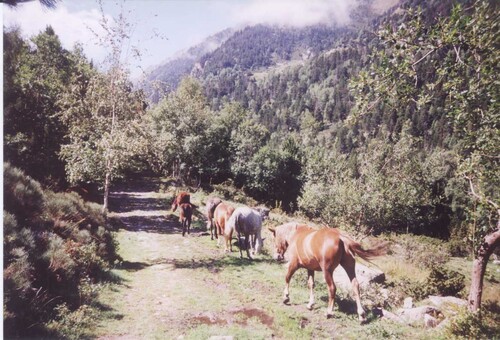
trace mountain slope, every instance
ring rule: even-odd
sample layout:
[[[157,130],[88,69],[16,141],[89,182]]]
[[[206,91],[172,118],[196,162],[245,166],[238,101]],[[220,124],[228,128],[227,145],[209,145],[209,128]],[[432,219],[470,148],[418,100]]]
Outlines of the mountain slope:
[[[181,51],[158,66],[153,68],[147,75],[144,80],[146,90],[153,102],[159,101],[160,94],[166,91],[170,91],[176,88],[182,78],[190,74],[198,60],[204,55],[211,52],[216,49],[234,34],[234,29],[229,28],[209,37],[200,43],[184,51]]]

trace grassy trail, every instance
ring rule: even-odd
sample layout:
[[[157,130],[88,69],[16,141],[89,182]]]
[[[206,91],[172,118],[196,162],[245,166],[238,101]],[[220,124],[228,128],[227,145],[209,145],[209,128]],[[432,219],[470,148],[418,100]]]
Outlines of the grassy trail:
[[[327,292],[321,274],[316,279],[316,305],[313,311],[307,310],[308,292],[306,286],[306,272],[297,271],[291,283],[291,306],[283,305],[281,300],[285,271],[284,265],[273,261],[269,254],[270,236],[264,231],[265,245],[264,252],[252,261],[240,257],[236,246],[232,254],[224,254],[207,233],[204,219],[200,212],[203,208],[205,198],[198,194],[193,195],[192,202],[199,206],[190,236],[182,237],[177,218],[177,213],[170,212],[168,203],[173,193],[159,193],[160,182],[141,182],[113,193],[111,208],[115,216],[121,219],[123,226],[117,234],[119,253],[123,260],[119,268],[112,270],[119,283],[108,286],[100,296],[101,309],[105,312],[94,332],[95,337],[101,339],[206,339],[212,336],[231,336],[235,339],[251,339],[366,338],[403,337],[413,332],[408,328],[385,323],[379,320],[371,320],[368,325],[359,326],[354,303],[347,293],[338,292],[336,303],[336,318],[327,320],[324,316],[327,298]]]

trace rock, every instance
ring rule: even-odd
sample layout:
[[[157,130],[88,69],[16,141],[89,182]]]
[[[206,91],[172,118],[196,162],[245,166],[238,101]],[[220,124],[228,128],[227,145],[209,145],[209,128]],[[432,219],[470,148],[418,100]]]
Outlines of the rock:
[[[408,297],[404,299],[404,304],[403,308],[408,309],[414,308],[413,307],[413,299],[410,297]]]
[[[385,280],[385,274],[381,271],[377,269],[371,268],[359,263],[356,263],[356,276],[358,280],[359,284],[361,288],[365,287],[374,282],[377,283],[383,283]],[[334,281],[336,286],[342,290],[347,291],[352,291],[352,286],[350,281],[344,269],[339,265],[335,270],[333,274]]]
[[[424,317],[424,324],[426,328],[432,328],[436,327],[439,323],[439,320],[428,314],[425,314]]]
[[[401,318],[395,314],[384,309],[381,309],[381,317],[385,318],[392,321],[400,323],[405,323],[405,321]]]
[[[440,296],[429,296],[428,298],[432,304],[439,308],[441,308],[444,306],[467,306],[467,301],[456,297],[448,296],[444,297]]]
[[[425,315],[428,314],[434,317],[441,313],[440,310],[435,307],[431,306],[423,306],[409,309],[404,309],[400,310],[399,315],[404,321],[410,324],[420,324],[424,323]]]

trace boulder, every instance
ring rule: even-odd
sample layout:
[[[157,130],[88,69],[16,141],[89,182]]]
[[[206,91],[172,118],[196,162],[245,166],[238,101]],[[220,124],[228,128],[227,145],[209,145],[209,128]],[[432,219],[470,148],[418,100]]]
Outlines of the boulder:
[[[425,315],[429,315],[433,317],[437,317],[442,312],[435,307],[431,306],[422,306],[418,307],[409,309],[401,309],[399,312],[399,317],[403,319],[406,323],[411,324],[425,324]]]
[[[367,286],[371,283],[383,283],[385,280],[385,274],[381,271],[377,269],[371,268],[359,263],[356,263],[356,276],[358,280],[360,287],[362,288]],[[351,292],[352,286],[350,281],[344,269],[339,265],[335,270],[333,274],[334,281],[336,286],[342,290]]]
[[[430,302],[434,305],[439,308],[441,308],[444,306],[467,306],[467,301],[456,297],[450,296],[444,296],[446,297],[440,296],[429,296],[428,298]]]

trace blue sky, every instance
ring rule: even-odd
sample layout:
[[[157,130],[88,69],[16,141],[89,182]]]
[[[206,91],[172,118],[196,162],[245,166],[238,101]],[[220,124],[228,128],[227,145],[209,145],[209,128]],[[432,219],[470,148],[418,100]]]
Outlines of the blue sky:
[[[122,12],[133,27],[130,45],[138,48],[141,52],[141,60],[133,59],[130,52],[126,58],[131,67],[131,73],[134,78],[140,75],[142,70],[161,63],[178,51],[188,48],[201,41],[208,36],[227,28],[248,24],[264,23],[294,26],[302,26],[334,20],[342,24],[347,22],[350,9],[356,4],[357,0],[137,0],[119,1],[103,0],[103,7],[106,17],[110,19],[115,18]],[[81,43],[87,56],[99,64],[106,52],[101,47],[95,44],[96,39],[91,30],[101,32],[99,24],[101,14],[97,0],[61,0],[54,10],[43,9],[37,1],[20,4],[15,9],[2,4],[4,26],[18,25],[26,37],[34,36],[48,25],[52,26],[66,49],[72,49],[76,41]]]

